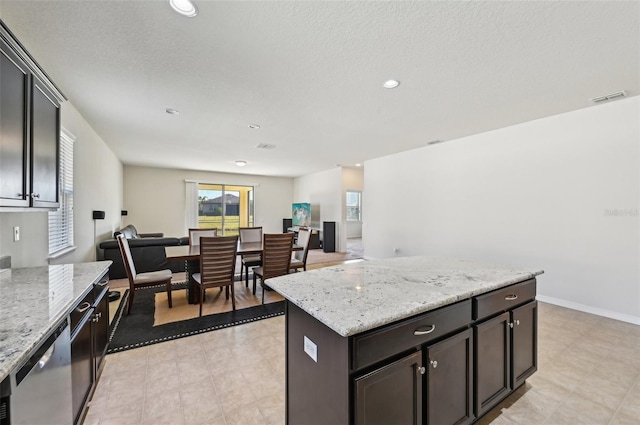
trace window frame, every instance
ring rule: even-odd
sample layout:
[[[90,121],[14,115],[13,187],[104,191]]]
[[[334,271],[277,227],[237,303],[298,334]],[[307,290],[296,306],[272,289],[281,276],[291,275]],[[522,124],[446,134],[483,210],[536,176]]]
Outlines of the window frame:
[[[362,191],[358,190],[346,190],[345,193],[346,222],[362,222]],[[353,206],[350,206],[348,200],[349,194],[357,194],[357,205]],[[350,208],[357,208],[357,219],[351,218],[349,212]]]
[[[74,204],[73,200],[74,196],[74,184],[73,177],[74,152],[75,136],[62,127],[60,132],[59,149],[59,206],[56,210],[48,212],[48,245],[49,259],[54,259],[74,250],[75,250],[74,239],[74,221],[73,212]]]

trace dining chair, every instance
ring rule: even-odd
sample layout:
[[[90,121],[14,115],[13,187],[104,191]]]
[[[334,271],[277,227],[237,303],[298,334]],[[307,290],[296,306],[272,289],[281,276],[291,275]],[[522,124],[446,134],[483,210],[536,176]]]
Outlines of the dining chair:
[[[218,236],[217,233],[217,228],[209,228],[205,229],[197,228],[189,228],[189,245],[192,246],[200,245],[200,237],[214,237]]]
[[[172,285],[171,281],[172,277],[172,271],[168,269],[142,273],[137,273],[136,271],[128,241],[123,233],[116,236],[129,282],[129,292],[127,314],[131,313],[132,306],[136,289],[146,287],[162,284],[166,285],[169,308],[172,308]]]
[[[311,230],[307,228],[300,228],[298,232],[297,240],[296,244],[303,247],[303,250],[293,252],[293,257],[291,261],[290,268],[296,271],[301,268],[306,272],[306,266],[311,236]]]
[[[284,234],[264,234],[262,261],[262,266],[253,269],[253,293],[255,296],[256,290],[257,278],[260,278],[260,282],[262,287],[262,302],[264,305],[264,294],[266,286],[264,282],[267,279],[276,277],[288,274],[290,269],[291,257],[294,237],[294,233],[288,233]]]
[[[233,311],[235,311],[235,295],[234,288],[236,256],[238,241],[238,235],[233,236],[217,237],[200,237],[200,272],[192,274],[192,279],[200,291],[200,310],[199,315],[202,316],[202,308],[204,300],[206,288],[225,287],[230,288]]]
[[[242,255],[240,275],[240,281],[242,279],[244,269],[245,274],[245,286],[248,287],[249,283],[249,279],[248,275],[250,267],[260,266],[262,263],[262,259],[260,255]],[[239,238],[240,242],[261,242],[263,237],[262,231],[262,227],[239,227]]]

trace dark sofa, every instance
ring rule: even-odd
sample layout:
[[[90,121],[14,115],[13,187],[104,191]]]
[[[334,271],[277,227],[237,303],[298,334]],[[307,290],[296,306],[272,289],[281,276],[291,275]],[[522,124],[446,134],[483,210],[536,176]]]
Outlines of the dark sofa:
[[[169,269],[174,273],[184,271],[184,262],[180,261],[176,261],[168,262],[166,257],[165,246],[188,245],[188,237],[176,238],[178,237],[164,237],[164,233],[138,233],[136,229],[133,225],[129,225],[114,233],[114,239],[105,240],[99,244],[98,254],[98,258],[102,260],[110,260],[114,263],[110,266],[109,275],[110,279],[127,278],[122,258],[117,241],[115,238],[120,233],[124,234],[128,241],[135,266],[138,273]]]

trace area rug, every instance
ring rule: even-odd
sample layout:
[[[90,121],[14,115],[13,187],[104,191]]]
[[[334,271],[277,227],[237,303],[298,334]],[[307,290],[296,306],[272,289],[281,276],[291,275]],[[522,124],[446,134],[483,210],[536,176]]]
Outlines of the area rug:
[[[264,319],[284,315],[284,301],[280,301],[214,314],[154,326],[155,301],[156,293],[165,292],[165,287],[161,285],[155,287],[145,288],[137,290],[135,296],[131,315],[124,314],[129,290],[124,292],[122,301],[115,316],[111,333],[108,354],[145,346],[185,337]],[[183,283],[174,285],[174,291],[184,290],[186,285]]]

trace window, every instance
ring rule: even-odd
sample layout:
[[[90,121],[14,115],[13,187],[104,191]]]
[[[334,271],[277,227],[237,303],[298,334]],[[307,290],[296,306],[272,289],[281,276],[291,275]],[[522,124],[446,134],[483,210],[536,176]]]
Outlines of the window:
[[[198,228],[217,228],[219,234],[228,236],[233,235],[238,235],[238,227],[252,227],[254,224],[254,199],[253,201],[254,190],[253,186],[245,186],[198,183]]]
[[[59,170],[60,174],[59,179],[59,201],[60,207],[55,211],[49,212],[49,255],[54,257],[62,254],[72,249],[74,244],[73,219],[73,145],[76,138],[64,130],[60,134]]]
[[[357,191],[347,191],[346,194],[347,221],[361,221],[361,192]]]

